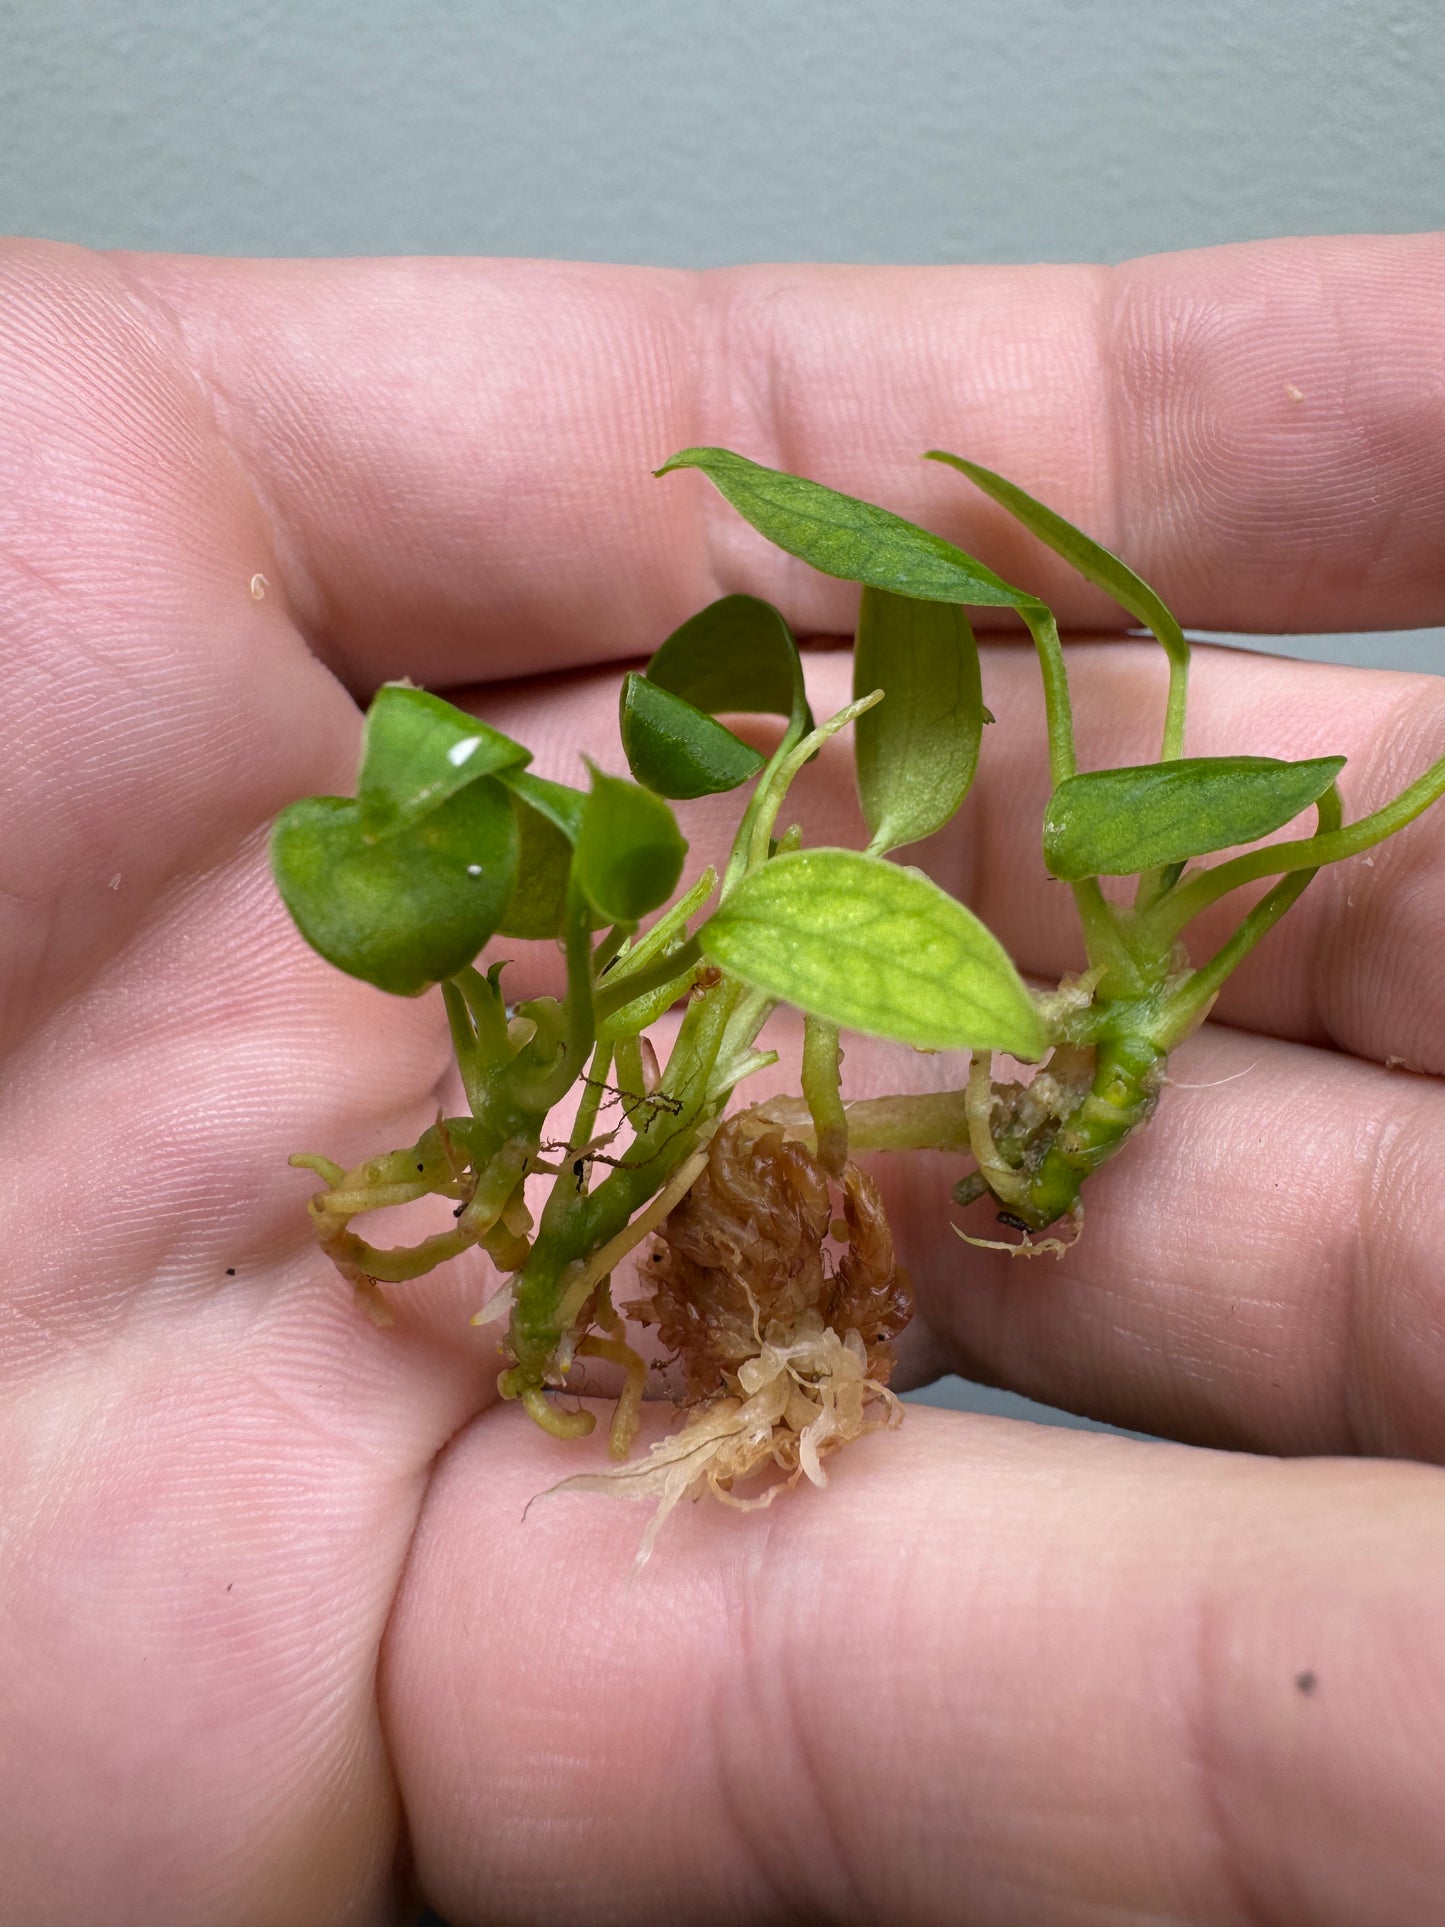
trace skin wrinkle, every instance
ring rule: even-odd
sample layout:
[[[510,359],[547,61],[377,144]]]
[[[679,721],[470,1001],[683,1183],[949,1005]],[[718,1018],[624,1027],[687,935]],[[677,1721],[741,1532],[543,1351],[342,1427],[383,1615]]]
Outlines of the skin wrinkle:
[[[745,1648],[749,1660],[744,1676],[750,1677],[756,1690],[738,1703],[768,1708],[771,1714],[762,1737],[766,1752],[776,1760],[779,1740],[784,1740],[786,1767],[779,1778],[788,1789],[789,1832],[795,1815],[808,1815],[798,1828],[803,1834],[806,1890],[798,1892],[799,1865],[786,1870],[779,1866],[776,1845],[769,1849],[754,1835],[754,1863],[769,1862],[773,1892],[792,1901],[794,1912],[805,1908],[809,1920],[826,1904],[825,1920],[867,1920],[871,1917],[847,1830],[829,1793],[828,1776],[820,1759],[819,1739],[804,1704],[805,1681],[811,1686],[811,1669],[796,1663],[796,1647],[812,1620],[809,1613],[798,1626],[774,1608],[774,1616],[784,1627],[783,1636],[766,1642],[770,1650],[767,1664],[760,1664],[764,1643],[755,1636],[760,1615],[750,1593],[744,1619],[755,1635]],[[755,1743],[734,1729],[731,1738],[735,1782],[743,1782],[759,1756]]]
[[[1429,862],[1431,838],[1440,838],[1440,826],[1427,815],[1369,853],[1331,869],[1309,887],[1325,882],[1333,898],[1331,919],[1322,925],[1306,962],[1305,981],[1311,986],[1316,1017],[1324,1033],[1336,1047],[1382,1060],[1393,1051],[1415,1060],[1424,1054],[1426,1070],[1445,1073],[1445,1045],[1432,1025],[1421,1039],[1411,1033],[1410,1020],[1419,1016],[1421,1001],[1390,990],[1399,966],[1408,966],[1417,945],[1400,941],[1398,926],[1402,906],[1401,871],[1418,871]],[[1343,774],[1352,817],[1362,816],[1391,798],[1441,754],[1445,743],[1445,698],[1428,684],[1403,691],[1378,723],[1362,755],[1355,756]],[[1418,953],[1425,956],[1438,952],[1437,929],[1443,922],[1437,881],[1437,907]],[[1368,998],[1360,999],[1354,987],[1367,964],[1385,977]],[[1380,1010],[1405,1018],[1400,1037],[1381,1035]],[[1355,896],[1363,896],[1364,918],[1350,918]]]
[[[1351,1452],[1363,1452],[1372,1437],[1386,1438],[1390,1430],[1385,1414],[1375,1412],[1371,1388],[1375,1375],[1369,1368],[1375,1330],[1377,1269],[1372,1265],[1369,1240],[1357,1237],[1350,1245],[1351,1258],[1341,1307],[1339,1352],[1340,1422]],[[1363,1116],[1358,1121],[1364,1149],[1356,1164],[1355,1223],[1370,1223],[1369,1213],[1377,1207],[1383,1192],[1383,1171],[1402,1128],[1397,1120]]]
[[[728,1665],[718,1663],[707,1705],[708,1756],[715,1762],[711,1776],[723,1815],[759,1890],[770,1898],[771,1907],[756,1910],[758,1919],[777,1918],[779,1906],[797,1904],[796,1881],[778,1862],[775,1848],[760,1836],[756,1797],[748,1797],[758,1778],[758,1759],[774,1760],[775,1721],[762,1730],[754,1708],[776,1706],[776,1666],[764,1666],[756,1580],[768,1567],[767,1552],[776,1535],[776,1519],[768,1514],[758,1516],[761,1544],[746,1576],[737,1575],[729,1602],[728,1624],[733,1643]],[[790,1727],[789,1740],[796,1746],[798,1731]],[[794,1776],[784,1773],[784,1782],[792,1790]],[[816,1782],[807,1776],[806,1783],[817,1794]]]
[[[1197,1813],[1219,1890],[1231,1899],[1233,1912],[1229,1921],[1193,1914],[1198,1927],[1297,1927],[1297,1923],[1282,1922],[1267,1911],[1249,1879],[1224,1790],[1228,1772],[1227,1756],[1217,1739],[1219,1656],[1227,1644],[1234,1606],[1210,1575],[1210,1560],[1201,1563],[1204,1578],[1190,1612],[1192,1637],[1179,1643],[1190,1655],[1178,1722],[1181,1757],[1192,1766]]]
[[[1359,1124],[1366,1146],[1358,1165],[1359,1222],[1374,1222],[1384,1228],[1376,1241],[1359,1238],[1354,1246],[1344,1354],[1351,1363],[1342,1367],[1347,1424],[1360,1452],[1438,1460],[1445,1447],[1445,1410],[1435,1385],[1441,1353],[1439,1305],[1426,1302],[1433,1329],[1417,1338],[1405,1331],[1406,1281],[1415,1282],[1407,1229],[1438,1218],[1433,1202],[1441,1134],[1430,1130],[1423,1103],[1414,1113],[1386,1119],[1366,1117]]]

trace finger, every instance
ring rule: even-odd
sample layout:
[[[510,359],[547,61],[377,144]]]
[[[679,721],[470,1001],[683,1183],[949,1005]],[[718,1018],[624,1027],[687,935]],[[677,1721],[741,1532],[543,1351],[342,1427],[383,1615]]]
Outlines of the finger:
[[[108,262],[81,252],[14,244],[0,251],[0,313],[8,352],[0,361],[0,454],[15,482],[0,498],[0,650],[9,683],[0,766],[0,813],[7,827],[0,877],[3,1039],[27,1040],[83,979],[137,935],[165,890],[177,892],[229,859],[293,796],[344,784],[353,769],[358,726],[354,705],[316,663],[287,614],[267,516],[216,429],[211,404],[184,363],[173,323]]]
[[[1442,620],[1445,582],[1437,535],[1445,488],[1438,352],[1445,246],[1430,236],[1270,242],[1097,268],[739,269],[705,275],[530,262],[248,263],[128,256],[126,268],[167,305],[228,436],[274,517],[288,585],[313,639],[359,685],[404,671],[439,684],[650,651],[669,629],[722,589],[771,595],[808,634],[850,629],[857,595],[780,557],[720,506],[699,476],[652,482],[648,472],[679,446],[717,441],[886,504],[976,548],[1056,603],[1067,624],[1099,626],[1117,613],[950,473],[917,458],[941,442],[1010,474],[1126,556],[1193,624],[1243,629],[1403,626]]]
[[[526,1500],[580,1462],[503,1412],[457,1440],[435,1479],[388,1636],[381,1697],[423,1889],[450,1920],[931,1921],[1001,1927],[1139,1921],[1402,1927],[1434,1920],[1445,1866],[1436,1814],[1443,1750],[1440,1631],[1445,1584],[1441,1475],[1412,1467],[1269,1464],[914,1410],[899,1435],[875,1435],[833,1462],[828,1492],[796,1491],[765,1515],[738,1516],[707,1503],[673,1516],[646,1571],[633,1579],[638,1513],[595,1497],[558,1496],[520,1516]]]

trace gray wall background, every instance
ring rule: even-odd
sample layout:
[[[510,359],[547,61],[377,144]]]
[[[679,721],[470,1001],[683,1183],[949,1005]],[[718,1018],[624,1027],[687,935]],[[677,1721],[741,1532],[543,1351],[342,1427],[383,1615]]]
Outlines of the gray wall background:
[[[264,0],[240,8],[206,0],[0,0],[0,229],[106,246],[233,254],[482,253],[701,266],[760,260],[902,262],[1119,260],[1140,253],[1278,235],[1445,227],[1445,10],[1437,0],[1006,0],[469,0]],[[1268,638],[1273,651],[1442,670],[1445,630],[1378,636]],[[953,1387],[945,1397],[1020,1412],[1026,1403]]]
[[[1285,233],[1433,227],[1445,178],[1445,23],[1436,0],[966,0],[490,0],[129,0],[0,0],[0,214],[8,225],[93,243],[229,253],[497,252],[694,266],[758,259],[896,261],[1118,259],[1143,252]]]

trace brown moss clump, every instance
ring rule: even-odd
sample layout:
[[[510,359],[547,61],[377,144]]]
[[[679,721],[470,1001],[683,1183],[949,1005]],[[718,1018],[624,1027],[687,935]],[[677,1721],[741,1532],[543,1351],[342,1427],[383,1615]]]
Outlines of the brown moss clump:
[[[809,1150],[751,1112],[725,1122],[712,1139],[706,1170],[659,1228],[643,1268],[650,1294],[626,1309],[652,1327],[683,1373],[688,1419],[680,1432],[656,1444],[639,1463],[564,1481],[565,1489],[605,1491],[658,1502],[639,1557],[645,1559],[663,1519],[681,1499],[708,1493],[743,1509],[765,1505],[803,1476],[824,1485],[823,1459],[851,1439],[901,1418],[901,1407],[886,1387],[893,1361],[889,1342],[912,1316],[912,1295],[907,1273],[897,1264],[879,1193],[868,1175],[849,1162],[833,1181]],[[770,1469],[782,1475],[747,1497],[734,1489],[750,1475]]]
[[[657,1325],[662,1345],[682,1366],[689,1403],[715,1395],[764,1342],[786,1345],[810,1311],[840,1336],[856,1331],[866,1349],[869,1376],[886,1381],[893,1362],[886,1343],[908,1323],[913,1303],[907,1274],[895,1262],[892,1238],[875,1184],[851,1162],[840,1176],[842,1219],[838,1218],[828,1175],[805,1147],[774,1128],[755,1134],[747,1113],[726,1122],[714,1137],[703,1174],[659,1229],[645,1270],[650,1296],[627,1307],[644,1325]],[[828,1242],[835,1229],[844,1251],[835,1266]]]

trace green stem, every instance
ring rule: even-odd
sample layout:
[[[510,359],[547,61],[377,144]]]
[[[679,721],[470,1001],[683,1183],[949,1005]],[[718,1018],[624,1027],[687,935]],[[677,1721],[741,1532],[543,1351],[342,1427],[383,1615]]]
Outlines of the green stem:
[[[632,943],[609,973],[609,984],[623,980],[623,976],[644,967],[660,954],[684,931],[688,919],[706,903],[717,883],[717,871],[709,865],[685,894],[644,933]]]
[[[939,1092],[891,1095],[854,1101],[844,1106],[851,1153],[932,1150],[963,1154],[971,1149],[965,1089]],[[767,1101],[752,1114],[759,1129],[780,1125],[789,1135],[807,1142],[812,1135],[812,1119],[805,1103],[798,1099],[787,1098]]]
[[[522,1082],[514,1092],[516,1101],[527,1110],[543,1115],[566,1094],[582,1069],[595,1037],[590,919],[587,899],[575,877],[569,879],[566,910],[567,1024],[565,1043],[557,1062],[539,1078]]]
[[[1443,756],[1392,802],[1350,825],[1324,830],[1308,838],[1270,845],[1224,862],[1200,874],[1157,907],[1147,918],[1150,937],[1162,946],[1171,945],[1188,923],[1229,891],[1263,878],[1322,867],[1361,853],[1397,833],[1445,793],[1445,760]]]
[[[570,1134],[570,1142],[579,1149],[590,1142],[597,1119],[611,1062],[611,1046],[599,1041],[583,1083],[581,1096]]]
[[[661,988],[690,971],[701,961],[702,953],[696,939],[692,938],[672,952],[637,970],[629,970],[626,975],[599,988],[595,997],[595,1015],[598,1026],[602,1026],[621,1009],[652,991]]]
[[[1168,688],[1166,713],[1160,761],[1178,760],[1183,754],[1186,714],[1190,646],[1176,626],[1171,635],[1164,633],[1161,626],[1152,631],[1169,656]]]
[[[799,739],[798,733],[790,727],[756,782],[751,796],[740,818],[724,874],[721,897],[724,901],[736,883],[749,870],[753,843],[753,830],[760,810],[783,766],[788,760]]]
[[[848,1124],[840,1093],[840,1043],[838,1026],[808,1014],[805,1018],[801,1074],[801,1089],[813,1122],[819,1163],[835,1177],[841,1174],[848,1155]]]
[[[1283,877],[1253,908],[1231,938],[1162,1005],[1151,1034],[1164,1052],[1171,1051],[1203,1021],[1221,987],[1243,959],[1291,907],[1318,872],[1315,868]]]
[[[490,1080],[499,1064],[505,1063],[511,1055],[503,1003],[481,975],[473,969],[441,984],[454,1052],[472,1114],[480,1118],[489,1103]]]
[[[1152,1039],[1135,1034],[1107,1039],[1098,1048],[1094,1078],[1088,1095],[1063,1125],[1028,1180],[1024,1198],[1008,1197],[1008,1206],[1033,1229],[1043,1229],[1073,1209],[1084,1180],[1117,1151],[1150,1114],[1157,1099],[1164,1055]]]
[[[769,842],[777,817],[792,781],[802,768],[832,736],[884,698],[880,688],[847,705],[801,740],[789,753],[778,761],[776,769],[771,766],[759,785],[750,809],[752,818],[744,870],[754,869],[767,859]],[[730,861],[728,876],[733,881],[733,865]]]
[[[991,1052],[975,1052],[972,1057],[965,1102],[970,1144],[979,1172],[996,1198],[1008,1206],[1024,1205],[1027,1195],[1027,1177],[1008,1163],[997,1149],[992,1129],[993,1089],[991,1073]]]
[[[592,966],[594,977],[601,979],[623,948],[631,932],[627,925],[613,925],[598,941],[592,953]]]
[[[1097,995],[1112,1002],[1132,1000],[1148,995],[1164,977],[1170,947],[1158,948],[1134,915],[1109,903],[1096,877],[1071,885],[1084,936],[1086,953],[1091,969],[1098,972]]]
[[[1048,608],[1042,603],[1020,604],[1019,611],[1034,641],[1043,677],[1051,780],[1055,788],[1075,773],[1076,759],[1070,694],[1064,655],[1055,620]]]
[[[1318,873],[1317,866],[1286,875],[1254,906],[1228,941],[1165,1001],[1150,1032],[1163,1050],[1171,1051],[1202,1022],[1223,984],[1240,963],[1283,916]],[[1339,826],[1343,808],[1337,788],[1333,784],[1316,805],[1321,833],[1333,833]]]
[[[570,1171],[554,1183],[529,1260],[516,1279],[509,1342],[516,1365],[499,1380],[505,1396],[518,1396],[523,1389],[540,1385],[553,1364],[557,1346],[564,1334],[557,1322],[558,1305],[567,1289],[567,1270],[619,1234],[642,1205],[660,1189],[693,1149],[704,1115],[710,1077],[737,994],[736,985],[727,980],[689,1005],[660,1088],[678,1102],[676,1111],[660,1109],[646,1138],[637,1137],[617,1165],[593,1191],[577,1196]]]

